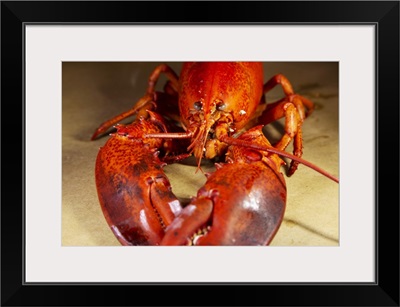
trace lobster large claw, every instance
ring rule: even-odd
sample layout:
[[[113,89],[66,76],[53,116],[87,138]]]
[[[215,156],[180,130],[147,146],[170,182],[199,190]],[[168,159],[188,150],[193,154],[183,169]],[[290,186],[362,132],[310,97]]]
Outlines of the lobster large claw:
[[[182,213],[168,226],[161,245],[183,245],[187,244],[200,245],[268,245],[275,235],[281,224],[284,215],[286,203],[286,186],[284,178],[279,170],[284,162],[277,155],[239,146],[229,146],[226,164],[218,166],[216,171],[209,176],[206,183],[199,191],[196,198],[192,199],[191,203],[183,209]],[[263,146],[271,146],[262,132],[262,126],[257,126],[241,135],[239,139],[250,141]]]
[[[156,133],[165,132],[166,128],[161,117],[154,113],[149,112],[150,117],[146,119],[140,119],[128,126],[117,125],[117,131],[100,150],[97,157],[95,170],[97,191],[102,210],[108,224],[122,245],[159,245],[164,235],[164,230],[181,212],[181,205],[171,190],[170,184],[162,169],[165,164],[158,158],[159,150],[163,148],[166,140],[158,139],[149,139],[143,138],[143,133]]]

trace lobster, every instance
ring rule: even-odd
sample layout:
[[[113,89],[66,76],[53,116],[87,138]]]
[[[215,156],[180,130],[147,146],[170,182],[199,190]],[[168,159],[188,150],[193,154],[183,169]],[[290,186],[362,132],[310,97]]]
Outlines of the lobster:
[[[163,64],[156,67],[149,77],[147,92],[131,109],[101,124],[92,137],[93,141],[114,125],[116,131],[99,151],[96,161],[95,171],[97,192],[103,213],[112,231],[122,245],[269,245],[280,227],[284,215],[286,203],[286,182],[280,170],[285,163],[282,157],[292,159],[286,175],[292,176],[300,164],[304,164],[332,180],[339,183],[337,178],[302,158],[302,123],[314,110],[314,103],[295,92],[285,76],[276,75],[264,84],[262,62],[187,62],[183,64],[179,77],[168,65]],[[201,162],[203,158],[215,160],[215,172],[205,173],[207,180],[188,204],[183,203],[172,192],[171,185],[163,170],[164,165],[182,160],[193,155],[197,161],[197,169],[202,171]],[[263,132],[263,126],[285,117],[285,130],[279,141],[272,145]],[[266,103],[265,94],[278,85],[283,89],[284,97],[273,103]],[[162,91],[156,91],[155,87],[162,73],[168,78]],[[121,120],[136,114],[135,121],[126,125],[118,124]],[[293,140],[293,154],[284,151]]]

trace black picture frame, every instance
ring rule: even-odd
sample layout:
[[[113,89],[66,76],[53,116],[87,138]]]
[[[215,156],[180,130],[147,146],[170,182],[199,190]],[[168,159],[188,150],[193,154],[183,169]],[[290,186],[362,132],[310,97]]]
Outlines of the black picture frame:
[[[171,305],[294,306],[399,306],[399,197],[398,192],[399,150],[399,1],[350,1],[344,2],[310,1],[202,2],[144,2],[124,1],[120,2],[48,1],[39,2],[3,1],[1,5],[1,158],[1,306],[72,306]],[[23,237],[25,191],[24,170],[25,153],[24,112],[24,24],[33,22],[46,24],[57,23],[148,23],[200,24],[207,23],[235,24],[239,23],[314,24],[371,24],[376,26],[376,136],[375,168],[376,208],[376,283],[370,283],[272,284],[254,283],[246,284],[234,283],[230,284],[208,283],[160,284],[155,283],[141,284],[25,284],[24,279],[24,241]],[[362,116],[362,112],[353,116]],[[359,133],[364,133],[362,126]]]

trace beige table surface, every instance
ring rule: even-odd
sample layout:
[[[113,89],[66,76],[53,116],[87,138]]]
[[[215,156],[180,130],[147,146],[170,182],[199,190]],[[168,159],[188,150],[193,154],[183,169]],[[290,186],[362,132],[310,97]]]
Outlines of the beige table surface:
[[[116,246],[120,245],[107,225],[99,204],[96,190],[94,173],[95,161],[99,148],[107,141],[108,136],[90,142],[90,137],[101,122],[131,107],[145,92],[149,75],[159,63],[152,62],[142,63],[126,63],[120,62],[106,63],[64,62],[62,68],[62,246]],[[338,63],[328,62],[303,63],[290,62],[286,63],[265,63],[265,81],[277,73],[282,73],[292,82],[295,91],[314,101],[317,109],[305,122],[303,128],[304,150],[303,158],[323,168],[335,176],[339,176],[338,133]],[[293,177],[285,177],[287,188],[287,206],[283,222],[271,245],[276,246],[339,246],[339,185],[301,164]],[[199,172],[195,174],[195,167],[187,164],[176,164],[165,167],[175,193],[179,197],[188,198],[195,195],[197,190],[205,181],[204,175]],[[282,130],[282,121],[269,125],[268,130],[272,137]],[[283,94],[278,88],[267,95],[268,101],[273,101]],[[167,63],[179,73],[182,63]],[[157,88],[161,90],[166,78],[161,78]]]

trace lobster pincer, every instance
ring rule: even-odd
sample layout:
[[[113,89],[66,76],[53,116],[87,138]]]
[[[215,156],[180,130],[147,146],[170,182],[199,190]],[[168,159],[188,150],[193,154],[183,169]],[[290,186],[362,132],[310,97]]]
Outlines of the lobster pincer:
[[[141,118],[129,125],[116,125],[117,131],[100,150],[97,157],[95,170],[97,190],[102,210],[107,221],[114,234],[122,245],[158,245],[164,235],[164,230],[180,213],[182,208],[179,201],[171,191],[170,183],[162,169],[165,164],[159,156],[160,154],[165,158],[171,145],[169,140],[143,138],[143,133],[159,133],[167,130],[164,120],[157,114],[148,111],[150,116],[146,118]]]
[[[196,197],[183,209],[181,214],[167,227],[165,235],[160,244],[165,245],[268,245],[278,230],[284,216],[286,200],[286,186],[284,178],[279,169],[285,162],[276,155],[241,146],[232,145],[228,149],[226,163],[216,165],[216,171],[209,175],[205,184],[198,192]],[[238,140],[249,141],[264,147],[272,147],[262,132],[262,126],[256,126],[241,135]]]

